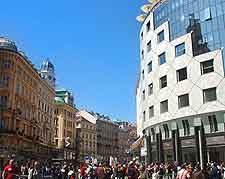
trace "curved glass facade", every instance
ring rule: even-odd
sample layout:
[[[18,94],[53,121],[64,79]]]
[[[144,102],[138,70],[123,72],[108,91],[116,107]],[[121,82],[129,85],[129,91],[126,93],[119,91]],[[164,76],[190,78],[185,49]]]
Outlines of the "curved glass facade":
[[[155,28],[159,27],[163,22],[169,21],[170,27],[170,40],[174,40],[174,39],[187,33],[188,32],[194,32],[194,38],[193,44],[195,44],[194,48],[193,46],[194,56],[197,55],[223,47],[225,47],[225,0],[167,0],[154,10],[154,20]],[[225,53],[223,49],[223,57]]]

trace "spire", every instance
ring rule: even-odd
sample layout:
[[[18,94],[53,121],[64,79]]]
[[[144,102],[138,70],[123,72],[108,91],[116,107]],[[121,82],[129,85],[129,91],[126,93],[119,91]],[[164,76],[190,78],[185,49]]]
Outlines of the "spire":
[[[54,88],[55,88],[55,71],[54,66],[50,61],[48,57],[47,59],[42,62],[40,69],[40,74],[42,79],[46,80],[49,84],[51,86]]]

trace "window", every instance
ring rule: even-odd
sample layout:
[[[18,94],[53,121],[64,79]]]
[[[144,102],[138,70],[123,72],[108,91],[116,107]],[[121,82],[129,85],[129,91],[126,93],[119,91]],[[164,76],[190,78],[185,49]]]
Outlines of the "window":
[[[0,106],[6,107],[7,106],[8,98],[7,96],[0,96]]]
[[[211,15],[210,8],[207,8],[201,11],[200,12],[200,21],[206,21],[211,19]]]
[[[164,76],[160,78],[160,89],[161,89],[167,86],[167,76]]]
[[[141,53],[141,58],[144,59],[144,50],[142,50]]]
[[[214,68],[213,63],[214,65],[214,60],[212,59],[204,62],[201,62],[200,67],[201,65],[201,73],[202,75],[207,73],[214,72]]]
[[[147,120],[146,119],[146,114],[144,110],[143,115],[143,121]]]
[[[154,116],[154,106],[150,106],[152,107],[149,107],[149,118],[155,117]]]
[[[11,67],[11,61],[9,60],[3,60],[3,68],[8,69]]]
[[[141,40],[143,40],[143,32],[141,32]]]
[[[169,137],[169,129],[167,124],[163,124],[163,127],[165,135],[165,139],[168,139]]]
[[[184,54],[185,54],[185,43],[180,44],[175,47],[175,49],[176,57],[180,56]]]
[[[148,63],[148,72],[149,74],[152,70],[152,61]]]
[[[159,55],[159,65],[161,65],[165,63],[166,61],[166,59],[165,52]]]
[[[150,28],[150,21],[148,21],[148,23],[146,25],[146,31],[149,32]]]
[[[210,115],[212,116],[208,116],[208,118],[210,126],[210,131],[211,133],[216,132],[218,131],[218,127],[217,120],[215,115]]]
[[[157,35],[158,43],[162,42],[164,39],[164,30],[162,31]]]
[[[145,90],[143,90],[142,95],[142,99],[145,100]]]
[[[217,100],[216,89],[217,88],[211,88],[207,89],[204,89],[203,92],[203,103],[204,103]]]
[[[0,73],[0,88],[9,87],[9,85],[10,77],[3,73]]]
[[[183,68],[179,70],[177,70],[177,79],[178,83],[180,81],[182,81],[187,79],[187,68]]]
[[[152,83],[148,85],[148,94],[149,96],[153,94],[153,83]]]
[[[182,120],[182,122],[184,130],[184,136],[189,136],[190,134],[190,128],[188,120]]]
[[[168,112],[168,100],[166,100],[161,102],[160,103],[160,112],[161,114],[167,112]]]
[[[178,108],[181,108],[189,106],[189,95],[187,94],[179,96],[178,97]]]
[[[55,143],[57,147],[58,145],[58,139],[55,139]]]
[[[147,44],[147,52],[151,51],[151,39]]]
[[[3,118],[0,118],[0,129],[2,129],[6,127],[5,122]]]
[[[144,70],[142,70],[142,78],[144,81]]]
[[[151,133],[153,142],[156,141],[156,134],[154,128],[151,128]]]

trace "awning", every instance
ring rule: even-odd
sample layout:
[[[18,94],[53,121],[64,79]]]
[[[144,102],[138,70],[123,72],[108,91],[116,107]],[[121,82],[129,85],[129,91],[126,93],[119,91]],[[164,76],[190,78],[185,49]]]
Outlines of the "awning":
[[[136,149],[144,146],[144,136],[142,136],[138,138],[131,146],[131,150],[135,150]]]

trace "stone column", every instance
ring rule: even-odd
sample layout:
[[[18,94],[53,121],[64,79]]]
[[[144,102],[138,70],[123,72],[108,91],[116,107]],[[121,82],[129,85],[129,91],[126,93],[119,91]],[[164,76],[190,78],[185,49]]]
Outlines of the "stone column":
[[[179,133],[179,129],[175,129],[177,130],[173,130],[172,133],[172,137],[173,153],[173,157],[174,161],[178,162],[179,163],[183,162],[182,161],[182,154],[181,143]]]
[[[164,152],[163,148],[162,135],[160,130],[158,131],[160,132],[156,134],[157,146],[157,158],[158,162],[162,163],[163,161],[164,163]]]
[[[147,132],[146,139],[146,146],[147,150],[146,163],[149,164],[152,162],[152,148],[151,141],[151,137],[149,133],[150,132]]]
[[[196,126],[195,129],[195,134],[196,150],[196,160],[198,163],[199,161],[202,169],[204,165],[207,161],[207,152],[206,139],[204,131],[204,129],[203,125],[199,126]]]

